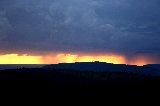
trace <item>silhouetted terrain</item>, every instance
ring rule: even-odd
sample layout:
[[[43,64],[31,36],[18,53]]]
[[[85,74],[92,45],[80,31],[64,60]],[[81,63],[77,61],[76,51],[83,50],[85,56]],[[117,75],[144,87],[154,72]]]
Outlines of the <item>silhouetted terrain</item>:
[[[75,70],[86,71],[103,72],[123,72],[139,74],[144,75],[142,74],[156,76],[160,76],[160,65],[158,64],[152,64],[141,66],[132,65],[120,64],[115,64],[103,62],[96,61],[94,62],[84,62],[68,63],[63,63],[48,65],[46,65],[42,68],[51,69],[60,69]]]
[[[22,68],[20,69],[12,69],[4,70],[0,71],[0,82],[1,88],[0,89],[1,96],[6,97],[14,97],[15,95],[20,97],[24,97],[28,96],[34,98],[43,98],[50,97],[50,98],[54,97],[58,98],[75,97],[98,97],[105,96],[105,98],[126,97],[144,97],[148,96],[159,95],[159,90],[160,79],[159,77],[155,77],[148,75],[141,75],[132,73],[122,72],[112,72],[108,71],[104,72],[84,71],[59,69],[55,69],[35,68]]]

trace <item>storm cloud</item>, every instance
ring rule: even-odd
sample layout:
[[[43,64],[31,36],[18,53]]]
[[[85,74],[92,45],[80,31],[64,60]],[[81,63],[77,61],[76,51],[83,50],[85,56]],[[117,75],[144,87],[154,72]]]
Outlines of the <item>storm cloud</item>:
[[[100,52],[113,52],[125,54],[130,55],[137,53],[151,54],[155,54],[159,56],[160,51],[160,47],[159,43],[160,39],[160,7],[159,9],[160,1],[158,0],[154,0],[150,1],[146,0],[0,0],[0,50],[4,52],[21,52],[26,51],[33,52],[31,51],[40,52],[50,52],[54,51],[59,52]]]

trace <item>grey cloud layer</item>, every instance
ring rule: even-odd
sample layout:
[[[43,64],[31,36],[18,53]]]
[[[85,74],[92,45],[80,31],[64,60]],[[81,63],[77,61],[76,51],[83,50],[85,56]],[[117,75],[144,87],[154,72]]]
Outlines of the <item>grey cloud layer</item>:
[[[126,54],[144,51],[149,52],[159,53],[160,51],[159,40],[160,42],[160,10],[159,6],[160,2],[159,0],[154,0],[150,1],[146,0],[0,0],[0,49],[8,51],[10,50],[15,51],[55,51],[64,51],[71,52],[75,51],[80,52],[101,52],[110,51],[126,53]]]

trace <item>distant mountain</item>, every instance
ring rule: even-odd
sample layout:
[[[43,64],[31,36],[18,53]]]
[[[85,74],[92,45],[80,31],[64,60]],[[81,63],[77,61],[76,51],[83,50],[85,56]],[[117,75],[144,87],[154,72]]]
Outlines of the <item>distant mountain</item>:
[[[42,68],[53,69],[65,69],[72,70],[89,71],[104,72],[108,71],[107,72],[111,71],[109,72],[125,72],[132,73],[145,74],[149,75],[160,76],[160,64],[154,65],[155,64],[151,65],[139,66],[133,65],[119,64],[115,64],[103,62],[99,62],[97,61],[95,62],[84,62],[68,63],[63,63],[48,65],[47,65]]]

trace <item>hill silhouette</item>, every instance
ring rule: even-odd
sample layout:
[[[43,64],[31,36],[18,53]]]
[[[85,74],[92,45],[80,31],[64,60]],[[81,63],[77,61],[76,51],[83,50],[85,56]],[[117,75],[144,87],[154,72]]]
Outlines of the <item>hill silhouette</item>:
[[[143,74],[147,75],[160,76],[160,65],[158,64],[152,64],[141,66],[133,65],[119,64],[115,64],[103,62],[96,61],[94,62],[84,62],[68,63],[63,63],[48,65],[47,65],[42,68],[53,69],[65,69],[70,70],[70,69],[72,70],[87,71],[104,72],[109,72],[107,71],[114,72],[123,72],[132,73]]]
[[[154,70],[155,69],[148,66],[146,66],[142,67],[123,65],[115,65],[114,70],[104,68],[104,70],[97,70],[99,66],[100,67],[107,64],[107,63],[77,63],[73,64],[47,65],[41,68],[27,68],[11,69],[1,70],[0,73],[0,82],[1,86],[0,91],[1,91],[1,95],[5,96],[12,95],[18,95],[22,97],[27,96],[36,97],[68,97],[68,95],[73,97],[77,97],[81,96],[90,97],[105,96],[106,98],[117,97],[134,97],[132,96],[144,97],[149,95],[151,96],[160,94],[159,89],[160,77],[149,74],[140,73],[133,73],[133,71],[136,70],[135,71],[139,69],[144,68],[145,70],[150,69]],[[60,65],[64,66],[67,65],[67,67],[60,69]],[[128,70],[128,73],[127,70],[128,69],[131,69],[135,67],[135,69],[133,70]],[[71,66],[70,69],[67,69],[68,65]],[[78,65],[82,65],[84,67],[78,67]],[[74,64],[76,64],[75,68],[77,68],[78,69],[74,69]],[[123,71],[119,71],[122,69],[127,69]],[[96,64],[99,64],[96,69]],[[88,67],[90,64],[92,67]],[[88,70],[84,70],[85,67]],[[80,68],[81,68],[81,70],[77,70]],[[92,69],[92,68],[96,70],[90,70]],[[114,64],[110,64],[109,66]]]

